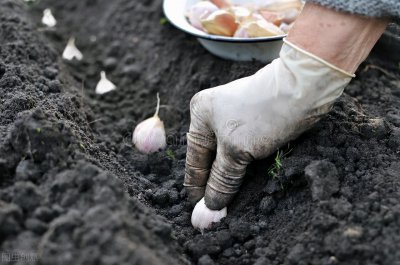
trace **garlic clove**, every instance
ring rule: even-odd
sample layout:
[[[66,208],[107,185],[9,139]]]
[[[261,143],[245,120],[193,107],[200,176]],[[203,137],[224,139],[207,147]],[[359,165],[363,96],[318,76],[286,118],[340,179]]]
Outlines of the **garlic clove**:
[[[283,18],[284,20],[284,15],[283,13],[270,11],[264,10],[260,10],[259,12],[264,19],[269,22],[270,22],[279,27],[281,25]]]
[[[49,27],[53,27],[58,23],[52,14],[51,10],[47,8],[43,11],[43,15],[42,20],[41,20],[43,24]]]
[[[247,28],[243,26],[240,26],[237,30],[234,35],[235,38],[250,38],[248,32]]]
[[[262,10],[266,10],[276,12],[283,12],[292,9],[298,9],[298,10],[302,9],[303,5],[302,1],[300,0],[270,0],[260,6]]]
[[[133,134],[132,141],[135,146],[140,152],[148,154],[153,153],[165,148],[167,145],[166,141],[166,137],[164,125],[158,115],[160,104],[160,100],[158,92],[157,94],[157,106],[156,111],[153,117],[147,119],[138,124],[134,130]]]
[[[62,57],[67,60],[77,59],[78,60],[82,60],[83,56],[81,52],[79,51],[75,45],[75,38],[71,37],[68,42],[63,52]]]
[[[283,22],[284,23],[289,24],[293,23],[300,13],[303,7],[303,2],[300,0],[270,0],[269,2],[261,6],[260,5],[259,13],[268,21],[278,26]]]
[[[301,11],[300,9],[296,9],[292,8],[294,9],[289,9],[284,12],[283,11],[283,16],[282,21],[287,24],[292,24],[296,19],[299,15]]]
[[[106,74],[104,71],[101,71],[100,77],[101,76],[100,80],[97,85],[95,90],[96,94],[104,94],[116,89],[116,87],[112,82],[107,79]]]
[[[139,124],[135,129],[133,135],[133,142],[135,146],[140,152],[148,154],[156,152],[166,147],[166,139],[164,125],[162,121],[157,117],[153,117],[148,119],[147,119]]]
[[[229,37],[233,36],[238,27],[238,23],[237,23],[235,18],[232,14],[227,11],[223,10],[219,10],[214,12],[205,19],[201,21],[202,23],[203,28],[210,34],[226,36],[230,36]]]
[[[206,206],[204,197],[195,205],[193,212],[192,211],[191,222],[193,227],[200,230],[203,234],[204,229],[210,228],[212,224],[212,223],[216,223],[221,221],[222,218],[226,217],[227,213],[227,209],[226,207],[218,211],[214,210],[211,210]]]
[[[241,24],[237,32],[236,32],[234,36],[239,38],[245,36],[249,38],[263,37],[267,37],[280,35],[284,35],[285,33],[280,28],[273,24],[263,19],[255,19],[257,20],[248,21],[244,23]]]
[[[228,8],[232,5],[230,1],[231,0],[212,0],[210,1],[218,7],[221,8]]]
[[[280,26],[280,28],[283,32],[288,33],[290,29],[291,29],[294,24],[295,23],[287,24],[283,22]]]
[[[187,16],[191,25],[200,30],[204,30],[201,21],[202,20],[206,18],[212,13],[218,10],[219,9],[217,6],[210,2],[206,1],[202,1],[197,3],[191,7],[188,11]]]
[[[241,22],[245,20],[252,15],[252,11],[248,8],[240,6],[233,6],[229,8],[228,11],[229,12],[235,17],[238,22]]]

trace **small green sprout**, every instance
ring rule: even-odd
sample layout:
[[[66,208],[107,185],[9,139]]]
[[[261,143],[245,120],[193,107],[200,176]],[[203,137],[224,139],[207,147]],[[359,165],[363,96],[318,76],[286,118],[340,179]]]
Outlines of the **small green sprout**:
[[[175,154],[173,150],[169,149],[167,149],[166,152],[166,156],[171,159],[173,160],[177,159],[175,157]]]
[[[290,153],[293,149],[291,149],[286,152],[281,151],[283,150],[278,150],[275,157],[274,162],[274,164],[270,167],[268,171],[268,175],[272,177],[273,179],[278,181],[280,186],[280,190],[284,190],[284,184],[282,180],[279,176],[283,168],[282,159]],[[288,144],[288,148],[289,150],[289,146]]]
[[[274,160],[275,161],[273,165],[272,165],[268,171],[268,175],[269,175],[274,179],[276,179],[282,168],[282,164],[281,159],[282,161],[283,155],[284,155],[282,150],[278,150],[276,156]]]
[[[83,143],[81,143],[83,142],[79,143],[80,148],[83,150],[85,150],[86,149]]]
[[[161,18],[159,22],[161,26],[162,25],[166,25],[168,22],[168,20],[167,19],[163,17],[164,18]]]

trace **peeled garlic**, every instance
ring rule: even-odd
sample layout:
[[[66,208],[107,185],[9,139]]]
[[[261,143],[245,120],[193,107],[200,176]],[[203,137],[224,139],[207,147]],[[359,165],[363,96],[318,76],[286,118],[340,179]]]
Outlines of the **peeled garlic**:
[[[49,27],[53,27],[57,24],[56,20],[52,14],[51,10],[47,8],[43,12],[42,23],[47,26]]]
[[[219,10],[214,12],[205,19],[201,21],[202,23],[203,28],[210,34],[226,36],[230,36],[229,37],[233,36],[238,27],[238,23],[237,23],[235,18],[232,14],[227,11],[223,10]]]
[[[193,210],[191,218],[191,222],[194,228],[198,229],[203,233],[204,229],[210,228],[212,223],[216,223],[218,222],[227,215],[227,209],[226,207],[221,210],[217,211],[218,210],[211,210],[206,206],[204,198],[202,198],[196,205]]]
[[[95,89],[96,94],[104,94],[109,92],[115,89],[116,89],[116,87],[112,82],[107,79],[106,74],[104,71],[101,71],[101,75],[100,73],[101,78],[96,87],[96,91]]]
[[[280,28],[273,24],[263,19],[257,19],[249,21],[248,21],[241,24],[239,28],[236,32],[234,36],[234,37],[241,38],[246,38],[267,37],[272,36],[283,35],[285,34]]]
[[[137,125],[133,133],[133,140],[132,138],[133,143],[138,150],[144,153],[152,153],[160,150],[165,148],[167,144],[166,143],[166,136],[163,122],[160,119],[158,115],[160,104],[160,100],[158,92],[157,95],[157,107],[154,116],[143,121]]]
[[[71,60],[74,59],[81,60],[83,57],[82,53],[79,51],[75,45],[75,38],[71,37],[68,42],[67,46],[66,46],[62,55],[63,58],[67,60]]]
[[[201,21],[202,20],[206,18],[212,13],[218,10],[218,7],[212,3],[207,1],[201,1],[192,6],[188,11],[188,14],[187,14],[189,21],[192,25],[198,29],[203,30],[203,27]]]

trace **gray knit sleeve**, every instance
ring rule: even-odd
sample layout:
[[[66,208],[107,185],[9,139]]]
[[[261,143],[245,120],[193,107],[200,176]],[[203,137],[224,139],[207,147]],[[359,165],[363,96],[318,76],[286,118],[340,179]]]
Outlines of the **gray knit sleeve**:
[[[388,17],[396,19],[396,20],[400,18],[400,0],[306,0],[309,2],[313,2],[317,4],[335,9],[339,11],[362,15],[372,17]]]

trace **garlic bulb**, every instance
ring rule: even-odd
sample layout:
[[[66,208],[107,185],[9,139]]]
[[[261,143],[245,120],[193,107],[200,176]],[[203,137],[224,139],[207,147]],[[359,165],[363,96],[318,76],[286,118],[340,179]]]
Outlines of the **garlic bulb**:
[[[209,228],[210,228],[212,223],[220,222],[222,218],[226,217],[227,213],[227,209],[226,207],[218,211],[216,210],[211,210],[205,205],[205,201],[203,197],[196,205],[193,210],[191,218],[191,222],[193,227],[200,230],[203,234],[204,229]]]
[[[167,144],[166,143],[166,136],[163,122],[160,119],[158,115],[160,104],[160,100],[158,92],[157,94],[157,107],[154,116],[143,121],[137,125],[133,133],[133,137],[132,141],[136,148],[143,153],[152,153],[160,150],[165,148]]]
[[[100,77],[101,76],[100,80],[97,85],[95,90],[96,94],[104,94],[109,92],[115,89],[116,89],[116,87],[112,82],[107,79],[106,74],[104,71],[101,71]]]
[[[201,21],[202,23],[203,28],[210,34],[226,36],[230,36],[229,37],[233,36],[238,27],[238,24],[234,15],[225,10],[219,10],[214,12],[205,19]]]
[[[58,23],[52,14],[51,10],[47,8],[43,12],[42,23],[47,26],[49,27],[53,27]]]
[[[66,46],[62,55],[63,58],[67,60],[78,59],[76,60],[81,60],[83,57],[82,53],[79,51],[75,45],[75,38],[71,37],[68,42]]]
[[[201,21],[202,20],[206,18],[212,13],[218,10],[218,7],[212,3],[207,1],[201,1],[192,6],[188,11],[187,15],[190,23],[196,28],[203,31],[203,27]]]

